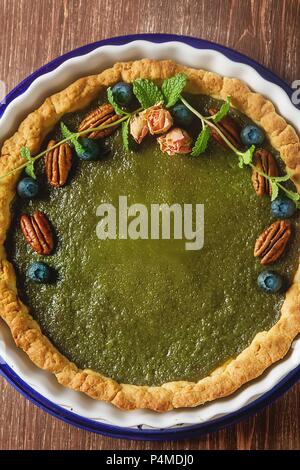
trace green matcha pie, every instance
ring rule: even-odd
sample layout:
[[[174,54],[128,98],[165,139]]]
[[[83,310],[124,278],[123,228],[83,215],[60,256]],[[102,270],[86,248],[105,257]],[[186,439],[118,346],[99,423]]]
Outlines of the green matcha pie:
[[[0,233],[1,253],[0,286],[1,316],[10,328],[17,346],[23,349],[37,366],[55,374],[59,383],[98,400],[104,400],[124,409],[146,408],[159,411],[196,406],[228,395],[258,376],[287,353],[293,340],[300,331],[298,258],[299,254],[299,187],[300,143],[296,132],[275,110],[273,104],[238,80],[223,77],[207,71],[192,69],[171,62],[144,60],[120,63],[98,75],[82,78],[64,90],[46,99],[42,106],[27,117],[13,136],[3,144],[0,162]],[[187,217],[199,206],[201,210],[201,236],[194,216],[189,227]],[[164,211],[169,209],[171,232],[163,235]],[[184,218],[175,229],[175,207]]]

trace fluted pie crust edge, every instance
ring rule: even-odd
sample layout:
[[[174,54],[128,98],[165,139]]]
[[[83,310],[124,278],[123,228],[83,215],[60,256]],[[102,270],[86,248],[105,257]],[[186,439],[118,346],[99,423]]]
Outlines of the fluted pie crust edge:
[[[289,349],[293,340],[300,331],[300,272],[299,268],[286,295],[279,321],[268,331],[259,332],[250,345],[238,356],[217,369],[212,374],[197,382],[177,381],[153,387],[122,384],[91,370],[81,370],[60,353],[43,334],[40,328],[18,296],[15,273],[12,265],[6,258],[4,244],[11,221],[10,205],[15,195],[15,188],[20,174],[15,174],[0,181],[0,314],[9,327],[17,346],[26,352],[35,365],[54,374],[59,383],[74,390],[82,392],[94,399],[109,402],[122,409],[131,410],[139,408],[164,412],[175,408],[192,407],[232,394],[243,385],[259,376],[271,365],[285,356]],[[27,146],[33,154],[37,153],[44,139],[65,114],[84,108],[96,98],[100,91],[119,81],[131,82],[140,77],[147,78],[159,82],[180,72],[184,72],[189,78],[187,91],[209,95],[221,100],[231,95],[232,105],[264,129],[272,145],[280,154],[288,170],[292,172],[295,183],[299,192],[300,186],[300,142],[295,130],[276,112],[273,104],[261,95],[253,92],[239,79],[223,77],[208,71],[188,68],[168,60],[160,61],[144,59],[138,61],[119,63],[97,75],[81,78],[62,91],[47,98],[39,108],[26,117],[15,134],[4,142],[1,152],[0,165],[0,176],[21,164],[20,150],[21,146]]]

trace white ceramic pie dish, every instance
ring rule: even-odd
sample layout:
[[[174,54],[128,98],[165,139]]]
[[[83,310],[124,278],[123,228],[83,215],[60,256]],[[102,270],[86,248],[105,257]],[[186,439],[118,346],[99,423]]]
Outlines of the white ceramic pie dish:
[[[164,42],[160,44],[141,40],[122,45],[106,45],[99,47],[88,53],[68,59],[53,70],[37,77],[25,91],[8,104],[0,121],[0,137],[1,141],[11,134],[26,115],[41,104],[44,98],[68,85],[77,78],[104,70],[118,61],[124,61],[142,58],[171,59],[191,67],[208,69],[223,75],[239,78],[245,82],[254,90],[264,95],[274,103],[282,115],[300,132],[300,111],[294,107],[285,91],[278,85],[265,79],[252,67],[243,63],[233,61],[225,55],[213,49],[198,49],[179,41]],[[35,391],[62,409],[69,410],[80,416],[98,422],[126,428],[141,425],[157,428],[167,428],[181,424],[186,425],[204,423],[237,411],[272,389],[285,377],[300,364],[300,339],[295,340],[289,353],[283,360],[276,364],[258,379],[250,383],[231,396],[193,409],[176,410],[161,414],[143,410],[124,412],[109,404],[95,401],[83,395],[65,388],[58,384],[54,376],[35,367],[23,352],[17,349],[7,328],[2,321],[0,327],[0,355],[5,363],[27,384]]]

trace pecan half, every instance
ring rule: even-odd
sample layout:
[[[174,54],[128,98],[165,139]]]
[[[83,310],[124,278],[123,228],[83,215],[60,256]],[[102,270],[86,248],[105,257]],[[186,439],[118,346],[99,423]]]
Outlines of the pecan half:
[[[45,157],[45,169],[48,181],[52,186],[56,187],[60,187],[66,184],[67,180],[72,164],[72,152],[71,148],[68,144],[64,143],[47,153]],[[51,149],[56,143],[56,140],[51,140],[48,144],[47,149]]]
[[[27,242],[32,248],[36,252],[41,255],[50,255],[53,250],[54,246],[54,240],[52,230],[49,222],[45,215],[41,211],[37,211],[31,216],[24,214],[21,216],[20,223],[21,229],[24,235]]]
[[[104,104],[99,107],[87,115],[80,124],[78,130],[79,132],[100,126],[101,124],[106,125],[111,124],[119,119],[119,116],[115,114],[114,108],[109,104]],[[117,129],[118,125],[101,130],[92,132],[85,137],[96,139],[106,137],[110,135]]]
[[[242,147],[242,142],[240,136],[241,128],[235,120],[229,116],[226,116],[219,121],[219,122],[215,124],[222,132],[225,136],[235,147],[240,148]],[[211,134],[214,140],[219,144],[228,149],[227,145],[215,129],[211,128]],[[209,108],[208,112],[212,116],[218,112],[218,109],[214,108]]]
[[[254,251],[254,257],[261,257],[261,264],[266,265],[271,264],[278,260],[285,250],[286,247],[291,235],[291,225],[289,221],[283,220],[278,220],[272,224],[260,235],[256,241]]]
[[[277,164],[275,159],[271,153],[264,149],[258,149],[255,153],[253,158],[253,162],[255,166],[266,174],[270,176],[278,176],[279,172]],[[270,182],[264,176],[260,174],[253,168],[252,175],[252,183],[255,191],[257,195],[261,197],[265,195],[272,195],[272,190]]]

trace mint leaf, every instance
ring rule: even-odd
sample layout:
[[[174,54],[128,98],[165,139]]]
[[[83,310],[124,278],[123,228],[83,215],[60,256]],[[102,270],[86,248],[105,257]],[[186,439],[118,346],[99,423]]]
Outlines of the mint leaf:
[[[240,152],[238,153],[239,161],[239,167],[243,169],[244,165],[248,165],[252,163],[253,155],[255,150],[255,146],[253,145],[244,152]]]
[[[85,152],[85,148],[81,142],[80,141],[78,136],[74,133],[70,131],[66,125],[62,122],[60,124],[61,131],[64,138],[66,139],[74,146],[76,153],[81,154]]]
[[[124,149],[128,151],[130,150],[129,147],[129,119],[127,120],[122,122],[122,129],[121,131],[123,143]]]
[[[252,163],[253,155],[255,150],[255,146],[253,144],[250,148],[249,147],[245,153],[244,151],[243,158],[244,162],[246,165],[250,165],[248,164]]]
[[[287,174],[283,176],[271,177],[270,182],[272,191],[272,195],[271,200],[272,201],[277,198],[279,191],[279,187],[285,191],[290,199],[292,199],[296,202],[299,198],[296,196],[299,196],[298,193],[294,193],[293,191],[290,191],[283,187],[280,183],[283,182],[290,180],[290,176]]]
[[[164,80],[162,86],[162,90],[165,102],[167,108],[174,106],[177,102],[186,85],[187,81],[187,77],[184,73],[180,73],[168,79]]]
[[[28,162],[28,163],[25,168],[25,170],[26,174],[34,179],[36,179],[36,177],[34,167],[34,160],[31,155],[30,149],[26,147],[22,146],[21,149],[20,153],[22,158],[26,159]]]
[[[26,159],[30,161],[32,157],[31,158],[31,153],[29,148],[24,146],[22,146],[20,151],[21,157]]]
[[[219,122],[222,118],[226,116],[230,109],[231,101],[231,100],[230,96],[227,96],[226,102],[223,103],[220,109],[212,118],[212,119],[215,123]]]
[[[147,79],[138,79],[133,82],[133,92],[143,108],[146,109],[162,101],[163,101],[163,97],[162,93],[159,88],[155,84],[155,83]]]
[[[277,198],[279,192],[279,188],[276,181],[272,180],[270,181],[271,185],[272,194],[271,201],[272,201]]]
[[[289,180],[290,178],[291,177],[287,174],[283,176],[273,177],[272,176],[272,180],[278,182],[284,182]]]
[[[36,177],[34,168],[34,164],[32,161],[30,164],[29,162],[25,168],[25,171],[27,175],[34,179],[36,179]]]
[[[191,156],[196,157],[197,157],[205,151],[210,137],[210,130],[208,126],[205,126],[200,133],[197,138],[191,153]]]
[[[70,131],[66,125],[62,122],[60,124],[61,132],[64,138],[69,140],[72,144],[76,142],[78,139],[78,138],[74,133]]]
[[[112,105],[117,115],[124,115],[128,114],[117,104],[113,96],[113,94],[110,86],[107,90],[107,95],[109,103]]]

